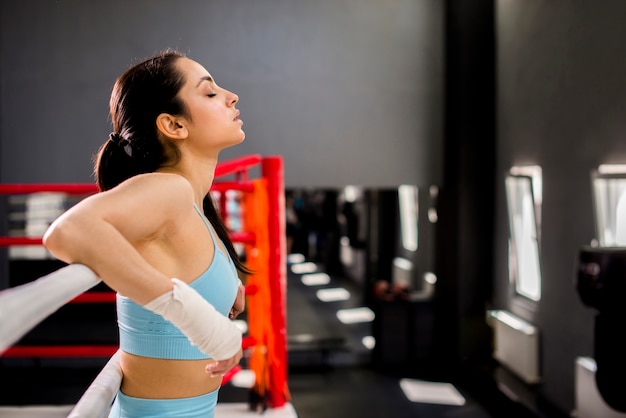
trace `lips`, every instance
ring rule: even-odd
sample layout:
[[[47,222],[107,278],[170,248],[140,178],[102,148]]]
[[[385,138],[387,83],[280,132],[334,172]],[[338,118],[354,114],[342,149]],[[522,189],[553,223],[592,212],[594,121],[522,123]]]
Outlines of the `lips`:
[[[234,121],[238,120],[240,115],[240,111],[236,111],[235,116],[233,120]]]

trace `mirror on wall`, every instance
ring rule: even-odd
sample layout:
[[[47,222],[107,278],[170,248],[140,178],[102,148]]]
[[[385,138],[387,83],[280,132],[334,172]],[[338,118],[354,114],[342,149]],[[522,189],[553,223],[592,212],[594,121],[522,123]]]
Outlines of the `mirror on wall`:
[[[437,187],[422,188],[412,185],[384,188],[371,188],[349,185],[340,188],[326,189],[307,189],[289,188],[285,190],[287,245],[288,253],[302,254],[306,259],[319,264],[328,274],[340,276],[366,286],[382,282],[387,283],[390,289],[394,287],[420,291],[424,286],[424,280],[428,279],[429,290],[433,282],[434,248],[434,225],[437,220],[436,211]]]

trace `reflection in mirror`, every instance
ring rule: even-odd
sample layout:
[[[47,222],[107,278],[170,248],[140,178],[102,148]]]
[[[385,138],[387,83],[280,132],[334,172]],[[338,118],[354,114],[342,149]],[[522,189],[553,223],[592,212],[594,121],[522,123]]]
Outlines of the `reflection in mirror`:
[[[505,181],[510,234],[509,249],[509,263],[510,279],[514,283],[516,293],[537,302],[541,297],[541,277],[539,253],[540,237],[541,189],[541,168],[537,166],[530,166],[522,167],[518,166],[512,168]]]
[[[285,189],[286,217],[289,255],[288,267],[291,275],[287,282],[291,286],[289,316],[300,320],[290,321],[289,340],[292,344],[306,344],[298,338],[305,335],[309,340],[323,339],[323,346],[328,348],[328,340],[345,350],[347,340],[359,356],[372,354],[372,362],[402,361],[400,356],[427,356],[432,348],[437,277],[434,271],[435,260],[434,231],[438,217],[436,204],[439,190],[435,185],[419,191],[416,186],[408,185],[386,188],[369,188],[350,185],[336,189]],[[415,334],[415,342],[408,344],[402,329]],[[351,325],[347,328],[337,328],[336,321]],[[314,296],[316,304],[308,305],[309,296]],[[334,335],[339,329],[347,335]],[[412,353],[398,354],[405,348]],[[419,321],[412,318],[419,312]],[[328,317],[332,326],[326,326]]]
[[[420,191],[416,185],[404,185],[394,188],[369,188],[349,185],[338,189],[286,189],[288,252],[301,254],[308,260],[316,263],[328,274],[345,278],[369,288],[383,283],[390,292],[395,289],[399,295],[425,290],[430,294],[436,279],[434,272],[434,225],[437,221],[437,207],[438,187],[432,186]]]
[[[596,229],[598,244],[603,247],[622,246],[626,246],[626,165],[600,165],[597,171],[592,172],[592,183]]]

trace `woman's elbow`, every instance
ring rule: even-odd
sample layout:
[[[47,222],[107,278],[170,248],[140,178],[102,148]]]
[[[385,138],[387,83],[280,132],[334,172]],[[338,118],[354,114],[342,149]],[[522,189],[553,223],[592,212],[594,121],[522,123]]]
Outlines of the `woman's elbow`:
[[[44,247],[58,259],[71,263],[72,261],[67,250],[68,248],[68,242],[67,238],[69,234],[65,226],[55,221],[47,230],[42,237],[42,243]]]

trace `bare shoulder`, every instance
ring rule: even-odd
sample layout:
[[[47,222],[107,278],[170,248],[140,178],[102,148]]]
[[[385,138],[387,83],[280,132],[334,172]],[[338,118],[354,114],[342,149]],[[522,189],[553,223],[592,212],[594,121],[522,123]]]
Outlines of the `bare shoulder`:
[[[116,199],[121,198],[127,202],[137,202],[137,204],[158,207],[164,210],[170,207],[175,210],[181,206],[188,207],[193,201],[193,190],[191,185],[188,180],[179,175],[166,173],[147,173],[132,177],[109,191]]]
[[[151,173],[136,176],[111,189],[87,197],[70,208],[57,218],[46,234],[46,244],[49,248],[55,248],[58,258],[75,261],[82,258],[85,252],[84,243],[91,242],[90,238],[99,237],[95,242],[114,242],[118,234],[111,231],[116,231],[132,243],[147,242],[166,235],[171,231],[180,231],[181,219],[190,218],[186,214],[193,210],[193,190],[191,184],[183,177],[173,174]],[[75,245],[81,241],[82,245]]]
[[[154,189],[176,193],[176,192],[192,194],[192,187],[188,180],[179,174],[151,172],[134,176],[123,182],[114,189],[135,188],[139,187],[148,190]]]
[[[128,237],[140,237],[150,235],[161,229],[177,223],[181,214],[193,210],[194,195],[192,186],[184,177],[175,174],[159,173],[147,173],[132,177],[112,189],[91,196],[70,211],[77,215],[82,214],[93,219],[101,219],[114,225]]]

